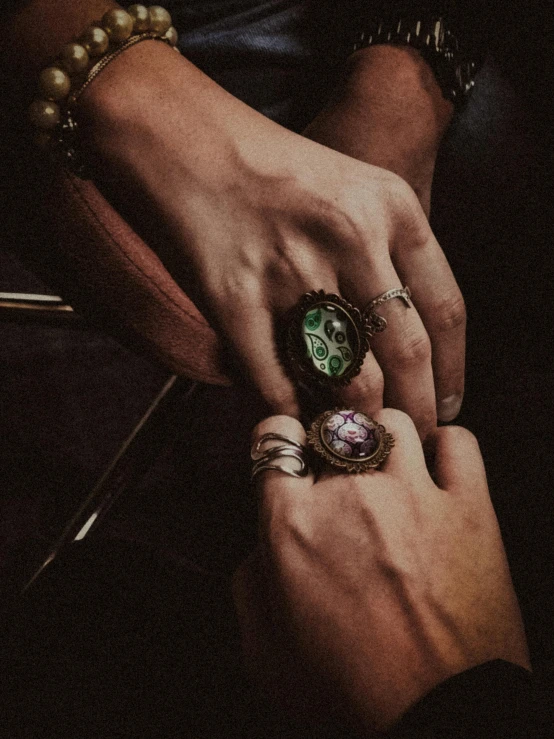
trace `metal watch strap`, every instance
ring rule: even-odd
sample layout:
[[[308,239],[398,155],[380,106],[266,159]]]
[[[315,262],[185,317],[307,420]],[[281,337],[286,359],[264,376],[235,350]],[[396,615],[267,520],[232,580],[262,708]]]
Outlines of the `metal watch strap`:
[[[362,31],[356,35],[353,52],[378,44],[408,45],[418,50],[433,70],[444,97],[452,101],[457,108],[461,108],[466,101],[474,85],[474,81],[479,67],[478,61],[464,53],[457,37],[449,28],[444,17],[434,15],[406,16],[392,18],[369,20]]]

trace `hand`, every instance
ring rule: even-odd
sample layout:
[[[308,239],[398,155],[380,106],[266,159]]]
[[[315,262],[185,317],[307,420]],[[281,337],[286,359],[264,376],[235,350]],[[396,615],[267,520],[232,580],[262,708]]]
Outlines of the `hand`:
[[[387,729],[413,704],[444,679],[489,660],[501,659],[530,668],[524,631],[495,514],[489,496],[482,460],[476,440],[467,430],[451,426],[438,429],[434,442],[434,482],[426,468],[422,447],[412,422],[401,412],[385,409],[376,416],[394,436],[396,444],[381,470],[358,475],[327,473],[296,480],[279,472],[266,472],[258,478],[260,498],[260,542],[258,552],[236,575],[235,594],[249,660],[259,675],[281,663],[289,669],[281,684],[291,686],[294,664],[316,672],[334,695],[340,695],[368,729]],[[301,425],[292,418],[276,417],[264,420],[254,431],[254,439],[271,430],[302,442],[306,439]],[[276,643],[274,623],[286,634]]]
[[[445,99],[430,67],[416,50],[406,46],[378,45],[357,52],[348,59],[342,82],[332,99],[303,133],[312,139],[367,163],[382,167],[401,176],[416,193],[427,216],[431,206],[431,188],[438,149],[453,116],[453,104]]]
[[[358,51],[348,61],[341,84],[328,104],[303,133],[309,138],[364,162],[381,167],[398,175],[410,185],[416,194],[427,217],[430,213],[432,184],[436,159],[440,144],[452,118],[453,104],[445,99],[431,69],[418,52],[410,47],[381,45]],[[441,388],[441,357],[434,352],[433,363],[436,384],[438,417],[442,421],[451,421],[458,415],[463,397],[463,378],[460,374],[455,394],[447,395]],[[407,409],[397,402],[397,389],[385,383],[385,405]],[[463,303],[460,298],[455,320],[462,327],[465,321]],[[463,358],[463,331],[459,331],[459,346],[451,349]],[[386,336],[376,336],[373,341],[373,348],[378,353],[381,344],[386,342]],[[411,285],[411,275],[406,275],[406,283]],[[403,248],[410,248],[406,241]]]
[[[104,70],[81,98],[91,147],[103,158],[101,170],[113,177],[120,197],[128,196],[122,206],[163,257],[177,283],[191,292],[223,336],[271,408],[297,417],[299,407],[295,389],[281,364],[275,341],[275,324],[304,292],[314,289],[337,292],[361,308],[380,293],[409,282],[417,310],[405,308],[398,300],[389,301],[380,312],[389,319],[389,327],[375,344],[375,354],[367,357],[362,374],[341,395],[339,401],[373,413],[382,403],[384,373],[387,396],[414,418],[422,437],[432,432],[436,423],[435,389],[440,400],[461,394],[463,382],[464,319],[462,298],[445,258],[411,189],[398,177],[379,168],[366,165],[281,128],[226,93],[191,64],[161,44],[146,42],[127,51]]]

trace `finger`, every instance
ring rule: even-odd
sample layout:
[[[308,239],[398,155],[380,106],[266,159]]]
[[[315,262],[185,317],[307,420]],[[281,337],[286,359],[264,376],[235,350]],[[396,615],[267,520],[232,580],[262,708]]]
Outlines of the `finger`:
[[[336,404],[341,407],[354,408],[371,416],[383,408],[384,380],[382,371],[373,353],[369,351],[365,358],[360,374],[356,376],[348,386],[337,389],[335,393]]]
[[[314,481],[313,474],[310,470],[306,477],[298,478],[291,476],[280,470],[267,470],[258,474],[255,479],[256,490],[259,496],[259,500],[262,524],[265,520],[265,516],[271,514],[277,510],[284,510],[290,502],[311,491]],[[286,437],[299,444],[306,446],[306,434],[304,429],[297,419],[282,415],[267,418],[260,422],[255,428],[252,435],[252,449],[256,448],[263,436],[267,434],[276,434]],[[273,447],[281,445],[286,442],[278,440],[267,440],[263,445],[260,451],[265,451]],[[283,466],[290,464],[292,469],[298,470],[298,460],[283,458],[276,461]]]
[[[430,228],[422,226],[419,232],[415,234],[407,230],[401,232],[392,252],[392,257],[399,275],[410,286],[413,301],[429,336],[432,348],[432,362],[438,417],[440,421],[451,421],[458,415],[464,394],[466,313],[462,295],[445,256]]]
[[[386,432],[393,435],[394,445],[390,453],[378,469],[359,474],[358,477],[367,479],[370,488],[372,477],[384,474],[401,478],[420,479],[429,477],[420,438],[414,423],[407,414],[395,409],[387,408],[379,411],[373,415],[373,420],[385,427]],[[319,475],[316,485],[320,482],[338,476],[344,477],[346,473],[339,471],[326,464]]]
[[[436,406],[431,356],[431,345],[426,330],[415,308],[406,306],[402,300],[394,298],[379,306],[376,312],[388,321],[386,329],[372,338],[371,345],[373,353],[384,375],[384,404],[403,410],[412,417],[423,439],[436,429]],[[340,277],[341,287],[351,300],[363,308],[380,295],[393,288],[402,287],[401,282],[387,254],[380,262],[370,264],[368,259],[364,270],[354,269],[349,265],[344,267]]]
[[[437,485],[444,490],[454,491],[459,490],[469,491],[487,489],[485,468],[477,440],[469,431],[461,427],[449,426],[439,428],[434,438],[434,475]]]
[[[275,412],[297,417],[301,412],[293,383],[286,373],[279,356],[276,340],[274,321],[272,314],[264,305],[263,301],[243,296],[242,301],[237,300],[232,311],[220,311],[222,326],[234,348],[239,359],[246,368],[252,381],[269,407]]]

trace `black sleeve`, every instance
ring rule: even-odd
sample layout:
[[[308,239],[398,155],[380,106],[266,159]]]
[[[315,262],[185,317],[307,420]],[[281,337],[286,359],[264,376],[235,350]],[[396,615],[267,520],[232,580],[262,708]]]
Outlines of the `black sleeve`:
[[[239,636],[233,621],[233,606],[226,580],[189,570],[137,544],[88,539],[68,546],[0,620],[0,739],[115,739],[167,739],[171,738],[226,739],[234,735],[229,726],[243,727],[249,719],[252,702],[236,655],[239,650]]]
[[[391,739],[552,739],[554,735],[554,691],[548,683],[540,682],[528,671],[516,665],[500,660],[496,660],[467,671],[450,679],[439,685],[410,710],[390,734]]]

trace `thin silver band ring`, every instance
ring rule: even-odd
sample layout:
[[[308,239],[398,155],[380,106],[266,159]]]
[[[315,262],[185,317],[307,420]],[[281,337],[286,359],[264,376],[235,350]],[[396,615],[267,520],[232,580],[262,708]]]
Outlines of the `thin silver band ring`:
[[[259,474],[264,471],[273,470],[279,471],[295,478],[301,478],[306,477],[309,473],[309,468],[306,459],[306,447],[294,440],[286,436],[276,433],[271,432],[262,435],[258,441],[253,444],[251,451],[251,458],[255,463],[252,469],[251,477],[252,481]],[[298,471],[277,463],[278,459],[289,458],[296,459],[300,465]],[[268,441],[280,441],[285,443],[271,447],[265,451],[262,451],[262,446]]]
[[[309,468],[306,460],[302,453],[295,449],[288,447],[282,447],[274,454],[268,454],[259,459],[252,468],[251,479],[254,480],[257,475],[264,471],[273,470],[279,471],[295,478],[301,478],[306,477],[309,473]],[[300,464],[298,471],[280,464],[277,461],[284,458],[291,458],[296,459]]]
[[[368,316],[371,322],[375,332],[379,333],[385,330],[387,326],[387,320],[379,314],[375,312],[375,308],[394,298],[399,298],[404,302],[407,308],[412,308],[411,296],[411,292],[408,286],[401,288],[393,288],[383,293],[368,303],[364,310],[364,315]]]
[[[270,432],[264,434],[252,445],[251,452],[251,459],[254,461],[261,459],[267,452],[279,447],[272,447],[264,453],[261,448],[267,441],[282,441],[288,446],[290,446],[302,453],[306,453],[306,447],[300,443],[288,437],[278,433]]]

